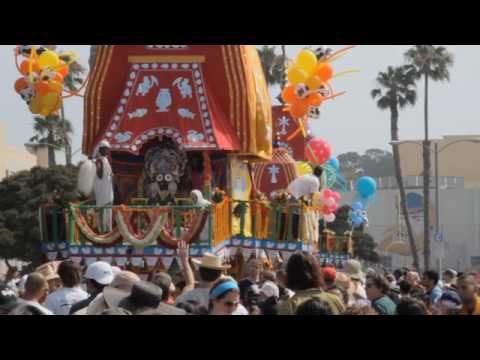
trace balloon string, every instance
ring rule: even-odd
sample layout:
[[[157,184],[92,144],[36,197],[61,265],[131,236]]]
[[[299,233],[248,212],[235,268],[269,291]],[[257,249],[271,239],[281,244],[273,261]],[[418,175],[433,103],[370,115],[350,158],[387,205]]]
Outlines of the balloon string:
[[[310,145],[311,144],[307,144],[307,149],[311,155],[315,162],[318,162],[318,160],[313,150]]]
[[[357,69],[349,69],[334,75],[333,78],[337,78],[348,74],[351,73],[357,73],[361,71]]]
[[[329,62],[338,55],[347,51],[355,47],[355,45],[350,45],[352,46],[348,46],[333,53],[323,61],[328,62]]]
[[[326,63],[332,63],[342,58],[347,55],[346,51],[345,53],[342,53],[332,57],[327,60],[326,59]]]
[[[346,94],[346,91],[336,94],[332,95],[328,97],[323,98],[322,101],[330,100],[343,95]]]
[[[21,71],[18,60],[20,47],[18,46],[20,45],[17,45],[15,51],[15,61],[16,67],[19,72],[21,72]]]
[[[34,82],[33,73],[33,68],[34,54],[36,54],[36,50],[34,45],[33,47],[32,45],[30,58],[29,71],[29,78],[32,84]]]
[[[82,97],[84,96],[79,94],[85,87],[89,79],[90,74],[88,74],[81,87],[75,91],[73,92],[67,91],[69,90],[64,89],[65,92],[69,94],[70,95],[64,96],[63,95],[62,99],[71,98],[69,97],[77,96]]]

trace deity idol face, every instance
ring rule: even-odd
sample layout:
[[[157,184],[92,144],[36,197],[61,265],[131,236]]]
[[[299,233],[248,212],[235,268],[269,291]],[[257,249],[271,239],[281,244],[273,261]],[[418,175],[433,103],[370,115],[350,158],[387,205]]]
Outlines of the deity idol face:
[[[150,199],[154,199],[159,196],[162,200],[169,196],[173,197],[177,194],[178,185],[182,176],[184,175],[186,159],[184,155],[178,150],[170,148],[163,148],[160,146],[155,146],[147,152],[145,158],[146,186],[147,194]]]

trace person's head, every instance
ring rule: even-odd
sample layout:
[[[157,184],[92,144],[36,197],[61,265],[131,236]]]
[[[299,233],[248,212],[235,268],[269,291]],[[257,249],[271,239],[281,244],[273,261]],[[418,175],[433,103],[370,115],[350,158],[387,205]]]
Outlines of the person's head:
[[[478,285],[475,276],[469,274],[465,274],[458,278],[457,283],[458,292],[461,298],[463,303],[470,303],[476,299],[478,291]]]
[[[62,286],[62,283],[60,278],[57,272],[58,265],[57,262],[50,262],[42,265],[36,268],[35,272],[39,273],[43,275],[47,281],[49,286],[49,292],[51,293],[53,292]]]
[[[399,281],[405,276],[406,272],[402,269],[396,269],[393,273],[394,276],[397,282]]]
[[[322,274],[323,280],[326,286],[326,287],[330,287],[335,284],[337,275],[336,269],[333,267],[324,267],[326,268],[322,268]]]
[[[403,297],[397,305],[396,310],[396,315],[427,315],[427,308],[423,302],[417,299],[409,297]]]
[[[319,178],[321,178],[323,173],[323,168],[320,166],[316,166],[318,167],[315,167],[314,171],[314,175]]]
[[[425,287],[427,291],[431,291],[438,283],[439,279],[439,275],[437,271],[433,270],[429,270],[424,273],[423,281],[422,282]]]
[[[152,281],[155,285],[159,286],[162,290],[163,291],[162,302],[172,303],[172,299],[175,293],[175,284],[174,284],[170,275],[164,272],[161,272],[154,275]]]
[[[251,260],[247,262],[246,267],[246,273],[248,277],[255,280],[255,281],[259,281],[260,279],[260,274],[262,273],[263,269],[263,265],[260,259],[254,258],[251,259]]]
[[[287,287],[295,291],[310,289],[315,288],[319,288],[321,284],[321,271],[318,262],[312,254],[305,252],[298,252],[290,256],[287,265]]]
[[[461,309],[462,305],[462,300],[460,296],[457,292],[448,290],[450,291],[445,291],[435,305],[434,304],[433,311],[434,315],[455,315]]]
[[[276,283],[277,280],[276,273],[272,271],[266,270],[262,272],[261,277],[261,282],[264,282],[269,281],[275,283]]]
[[[217,281],[221,276],[223,271],[221,270],[220,270],[201,267],[199,269],[199,275],[201,280],[207,283],[211,283]]]
[[[326,302],[318,298],[312,298],[299,306],[296,312],[296,315],[304,316],[319,315],[334,315],[330,305]]]
[[[85,273],[84,277],[86,280],[87,287],[87,291],[90,295],[95,296],[102,292],[105,286],[109,285],[113,281],[114,277],[113,271],[111,265],[107,263],[102,261],[98,261],[89,265]]]
[[[449,283],[449,284],[452,283],[457,275],[457,273],[455,270],[451,269],[447,269],[443,274],[443,278],[444,282]]]
[[[143,281],[135,281],[130,294],[120,300],[118,306],[123,308],[131,312],[135,315],[139,314],[146,310],[156,309],[160,305],[163,293],[162,294],[162,289],[154,284]]]
[[[193,300],[188,300],[177,305],[177,309],[178,308],[185,310],[188,315],[208,315],[208,311],[207,308],[198,302]]]
[[[205,253],[201,260],[193,259],[193,263],[199,266],[199,275],[201,280],[205,283],[210,284],[218,280],[221,276],[224,271],[231,267],[223,264],[222,258],[210,253]]]
[[[367,277],[366,288],[367,298],[371,301],[375,300],[387,294],[389,288],[389,284],[385,277],[379,274],[375,274]]]
[[[238,286],[236,282],[231,278],[222,278],[217,281],[212,287],[209,294],[210,296],[210,313],[217,315],[232,315],[238,307],[240,300],[240,291]]]
[[[284,269],[278,269],[276,273],[277,284],[284,287],[286,286],[286,270]]]
[[[345,310],[342,315],[353,316],[359,316],[374,315],[378,315],[378,314],[372,307],[365,305],[352,305]]]
[[[412,290],[413,286],[413,285],[410,281],[406,280],[402,280],[399,284],[400,293],[402,296],[406,296],[410,294]]]
[[[386,274],[385,276],[386,280],[390,283],[388,284],[394,284],[396,283],[396,279],[394,275],[392,274]]]
[[[59,266],[58,270],[58,274],[62,282],[63,286],[69,288],[73,288],[79,286],[81,282],[81,270],[80,266],[75,263],[74,261],[70,260],[64,260]]]
[[[420,278],[418,273],[413,271],[408,271],[406,274],[406,280],[410,281],[411,282],[415,285],[420,282]]]
[[[35,301],[41,304],[45,301],[47,297],[49,292],[49,288],[48,283],[43,275],[39,273],[33,273],[29,275],[25,284],[25,291],[22,297],[26,300],[30,300]]]
[[[270,281],[265,281],[259,290],[259,299],[260,301],[264,301],[272,297],[276,299],[280,298],[279,297],[279,289],[277,285],[274,282]]]

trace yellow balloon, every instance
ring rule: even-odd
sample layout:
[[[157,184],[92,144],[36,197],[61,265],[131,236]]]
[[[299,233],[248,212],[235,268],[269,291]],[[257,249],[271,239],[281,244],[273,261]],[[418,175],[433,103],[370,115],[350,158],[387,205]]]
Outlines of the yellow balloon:
[[[310,89],[308,90],[314,91],[318,89],[322,85],[322,81],[318,76],[314,75],[315,76],[312,76],[306,80],[305,85]]]
[[[296,61],[296,66],[301,69],[305,71],[308,74],[312,74],[314,71],[317,65],[317,58],[314,52],[310,50],[306,49],[303,49],[299,54]]]
[[[41,101],[40,96],[36,95],[31,101],[29,108],[33,115],[34,114],[39,114],[42,108],[41,105]]]
[[[46,50],[39,56],[38,61],[41,69],[48,68],[46,67],[54,68],[58,67],[60,65],[60,61],[59,57],[55,52],[50,50]]]
[[[287,77],[290,84],[297,85],[301,83],[305,83],[308,77],[308,74],[304,71],[303,70],[296,67],[292,67],[288,72]]]
[[[62,100],[59,94],[58,93],[50,92],[40,98],[40,105],[41,109],[40,114],[44,116],[48,116],[49,115],[53,112],[59,109],[62,105]]]
[[[313,174],[313,170],[311,166],[306,162],[297,162],[297,168],[300,175],[300,176],[309,175]]]

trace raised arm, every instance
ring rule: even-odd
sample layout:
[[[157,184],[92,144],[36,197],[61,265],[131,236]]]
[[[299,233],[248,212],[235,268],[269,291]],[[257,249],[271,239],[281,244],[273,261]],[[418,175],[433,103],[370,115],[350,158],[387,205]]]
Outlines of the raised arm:
[[[185,286],[183,289],[182,294],[190,291],[194,289],[195,285],[195,281],[194,274],[189,262],[189,248],[188,244],[184,241],[178,241],[178,253],[182,264],[184,280],[185,280]]]

